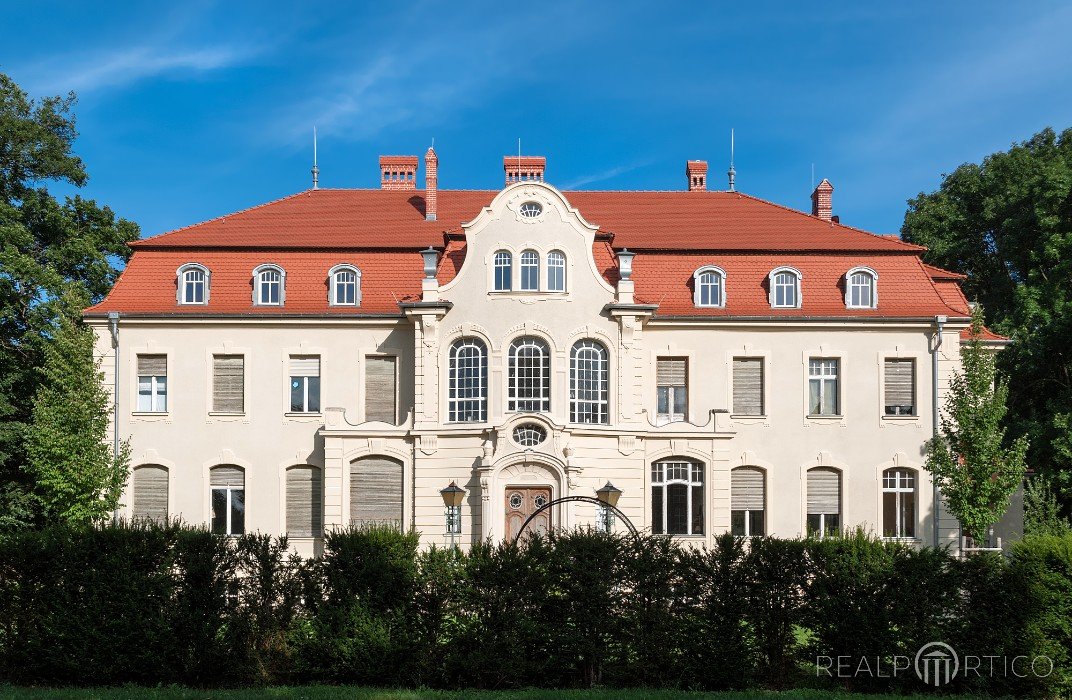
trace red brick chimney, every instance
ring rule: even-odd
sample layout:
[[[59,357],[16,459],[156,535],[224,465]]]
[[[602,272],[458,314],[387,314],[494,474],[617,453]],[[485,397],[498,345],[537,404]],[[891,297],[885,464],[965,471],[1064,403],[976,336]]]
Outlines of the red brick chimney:
[[[811,196],[812,200],[812,215],[826,221],[831,221],[832,217],[832,193],[834,188],[828,180],[824,178],[818,185],[813,192]]]
[[[418,162],[417,156],[380,156],[379,160],[381,173],[381,189],[388,190],[415,190],[416,184],[416,173]]]
[[[546,158],[541,156],[504,156],[505,185],[509,185],[520,181],[543,181],[546,164]]]
[[[708,166],[707,161],[692,160],[688,160],[686,164],[686,171],[689,191],[706,191],[706,182]]]
[[[435,221],[437,217],[437,175],[438,159],[437,155],[431,146],[425,154],[425,173],[426,177],[425,194],[426,221]]]

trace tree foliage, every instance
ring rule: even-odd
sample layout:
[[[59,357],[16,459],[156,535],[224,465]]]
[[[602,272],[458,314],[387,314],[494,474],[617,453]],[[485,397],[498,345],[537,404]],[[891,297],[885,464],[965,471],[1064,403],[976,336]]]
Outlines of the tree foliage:
[[[25,433],[30,419],[31,401],[45,377],[35,369],[45,364],[45,353],[63,311],[64,299],[82,298],[87,303],[99,302],[115,282],[119,267],[129,256],[128,242],[139,237],[137,225],[117,217],[111,209],[76,195],[60,200],[47,190],[49,184],[82,187],[88,179],[83,162],[72,152],[76,136],[73,95],[32,100],[10,77],[0,73],[0,527],[30,523],[40,515],[33,497],[35,490],[27,465]]]
[[[995,355],[983,347],[980,338],[982,327],[982,312],[977,310],[973,316],[970,341],[961,349],[962,369],[951,380],[941,421],[941,431],[928,445],[926,468],[934,475],[950,510],[961,524],[966,534],[979,541],[986,536],[988,528],[1007,510],[1010,496],[1022,482],[1026,469],[1027,438],[1020,436],[1006,446],[1004,420],[1007,410],[1008,383],[997,377]]]

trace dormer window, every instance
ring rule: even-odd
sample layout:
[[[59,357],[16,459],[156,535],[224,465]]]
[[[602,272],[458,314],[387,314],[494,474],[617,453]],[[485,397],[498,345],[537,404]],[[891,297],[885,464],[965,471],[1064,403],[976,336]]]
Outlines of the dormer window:
[[[359,306],[361,301],[361,290],[360,286],[361,274],[359,269],[351,265],[344,265],[334,266],[329,272],[329,305],[334,306]]]
[[[521,291],[539,291],[539,256],[535,251],[527,250],[521,253],[520,266],[521,282],[520,287]]]
[[[697,270],[694,274],[694,304],[698,307],[724,307],[726,302],[725,295],[725,272],[716,266],[706,266]]]
[[[180,305],[203,305],[208,303],[209,295],[209,285],[210,271],[205,267],[196,263],[190,263],[180,267],[177,272],[178,283],[177,288],[177,300]]]
[[[262,265],[254,270],[254,281],[253,300],[255,305],[272,306],[282,306],[285,298],[285,273],[280,267],[273,265]]]
[[[566,258],[563,252],[556,250],[547,254],[547,290],[550,292],[566,292]]]
[[[769,275],[769,301],[772,308],[801,308],[801,292],[800,287],[801,273],[793,268],[784,267],[773,270]]]
[[[846,275],[845,300],[847,308],[867,309],[877,307],[877,273],[872,269],[865,267],[852,268]]]
[[[494,259],[494,291],[510,291],[512,288],[512,255],[509,251],[503,250],[495,252]]]

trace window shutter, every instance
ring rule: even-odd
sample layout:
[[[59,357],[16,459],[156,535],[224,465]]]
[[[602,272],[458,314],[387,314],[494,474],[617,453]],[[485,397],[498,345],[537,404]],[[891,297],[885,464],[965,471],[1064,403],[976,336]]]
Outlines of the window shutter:
[[[369,457],[356,460],[350,464],[350,513],[352,524],[372,523],[388,523],[402,525],[402,465],[399,461],[384,457]]]
[[[168,515],[168,471],[166,467],[155,465],[139,466],[134,470],[133,477],[134,483],[132,513],[135,519],[150,519],[160,522],[166,519]]]
[[[763,415],[764,411],[763,402],[763,358],[733,358],[733,404],[732,413],[739,415]]]
[[[322,490],[320,470],[312,465],[288,468],[286,483],[286,522],[288,535],[299,537],[318,537],[322,535]]]
[[[213,411],[224,413],[244,413],[244,357],[239,355],[218,355],[213,358],[214,365],[213,372]]]
[[[166,355],[138,355],[137,361],[138,365],[138,376],[166,376]]]
[[[687,358],[657,358],[657,386],[685,386],[687,373]]]
[[[885,359],[885,407],[903,407],[901,411],[895,409],[897,413],[909,414],[915,412],[914,389],[914,361],[907,359]]]
[[[210,472],[210,485],[213,487],[244,487],[244,472],[241,467],[231,466],[222,466],[212,468]]]
[[[751,468],[738,468],[731,471],[731,510],[739,510],[760,511],[764,510],[764,476],[762,470]]]
[[[807,514],[838,514],[840,501],[840,479],[837,471],[830,469],[813,469],[808,472],[807,482],[808,488],[807,502],[808,506]]]
[[[320,376],[320,360],[319,356],[291,356],[290,361],[290,377],[304,376],[315,377]]]
[[[396,408],[396,357],[368,356],[366,360],[365,377],[365,421],[380,421],[393,424],[397,421]]]

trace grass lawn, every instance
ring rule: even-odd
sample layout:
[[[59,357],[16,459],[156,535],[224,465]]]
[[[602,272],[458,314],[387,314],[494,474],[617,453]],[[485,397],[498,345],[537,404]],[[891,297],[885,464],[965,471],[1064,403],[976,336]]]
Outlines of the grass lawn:
[[[52,689],[0,686],[0,700],[23,698],[38,700],[233,700],[284,698],[311,700],[575,700],[591,698],[599,700],[690,700],[704,698],[791,700],[836,700],[842,698],[857,700],[903,700],[910,697],[926,698],[933,700],[933,696],[864,695],[812,690],[789,691],[780,693],[759,691],[707,693],[661,690],[553,690],[475,691],[398,690],[340,686],[273,687],[261,689],[212,690],[195,690],[177,687],[157,688],[128,687],[95,689]],[[944,696],[946,700],[957,696]]]

